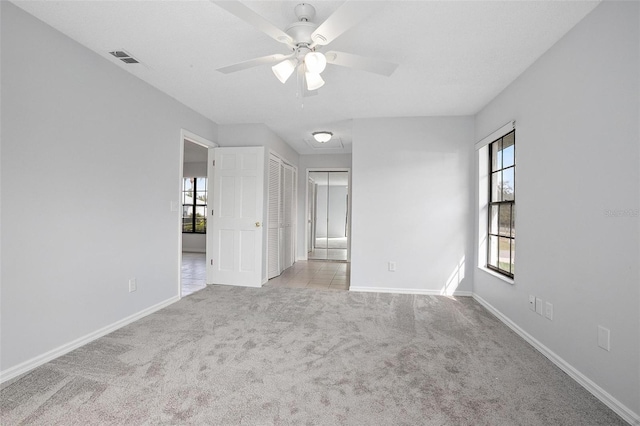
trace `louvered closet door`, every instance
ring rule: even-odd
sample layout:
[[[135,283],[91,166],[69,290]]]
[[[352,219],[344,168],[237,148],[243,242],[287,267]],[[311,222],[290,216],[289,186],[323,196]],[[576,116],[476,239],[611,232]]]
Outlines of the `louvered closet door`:
[[[293,185],[293,175],[294,169],[288,165],[284,165],[284,174],[283,197],[284,201],[283,210],[284,221],[283,244],[283,257],[284,269],[285,269],[293,265]]]
[[[268,277],[269,279],[279,275],[282,271],[280,257],[280,244],[281,208],[281,162],[272,156],[269,162],[269,184],[268,188],[269,192],[268,207]]]

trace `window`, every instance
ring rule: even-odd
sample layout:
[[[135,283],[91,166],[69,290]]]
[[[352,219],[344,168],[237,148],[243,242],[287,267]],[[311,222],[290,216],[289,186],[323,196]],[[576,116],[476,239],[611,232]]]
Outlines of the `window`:
[[[199,177],[194,177],[190,178],[184,178],[183,183],[183,202],[182,233],[206,233],[207,190],[207,178]]]
[[[515,130],[489,144],[489,186],[487,256],[487,268],[513,278],[515,269]]]

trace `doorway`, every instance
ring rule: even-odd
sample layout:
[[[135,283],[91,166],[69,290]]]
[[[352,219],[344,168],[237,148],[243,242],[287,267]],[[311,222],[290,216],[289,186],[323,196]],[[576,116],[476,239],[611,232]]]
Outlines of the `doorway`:
[[[350,214],[349,179],[349,170],[311,170],[308,172],[307,189],[308,195],[307,242],[308,260],[322,260],[341,261],[345,262],[349,260],[349,237],[350,229],[349,218]]]
[[[202,289],[207,285],[206,263],[208,247],[206,243],[207,227],[206,218],[209,177],[208,156],[209,149],[218,145],[182,129],[180,143],[181,147],[180,164],[180,189],[178,202],[172,205],[172,210],[178,212],[180,229],[179,250],[179,283],[178,294],[183,297]]]

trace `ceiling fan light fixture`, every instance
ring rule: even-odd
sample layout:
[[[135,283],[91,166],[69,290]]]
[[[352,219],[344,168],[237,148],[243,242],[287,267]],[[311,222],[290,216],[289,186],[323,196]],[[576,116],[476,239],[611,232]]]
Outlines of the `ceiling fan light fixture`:
[[[319,74],[323,72],[326,66],[327,62],[326,58],[321,52],[317,52],[313,51],[315,52],[310,52],[305,55],[304,60],[306,67],[307,71],[314,73]]]
[[[312,72],[306,72],[305,77],[307,85],[307,89],[310,91],[319,89],[321,87],[325,84],[325,82],[320,75],[321,74],[310,73]]]
[[[307,89],[310,91],[318,89],[324,85],[325,83],[320,74],[312,73],[308,71],[305,74],[306,83],[307,85]]]
[[[273,72],[280,82],[284,84],[295,70],[297,64],[296,64],[295,60],[291,59],[286,60],[281,62],[271,67]]]
[[[319,131],[317,132],[313,132],[312,134],[315,140],[320,143],[325,143],[329,141],[332,137],[333,133],[332,132],[324,131]]]

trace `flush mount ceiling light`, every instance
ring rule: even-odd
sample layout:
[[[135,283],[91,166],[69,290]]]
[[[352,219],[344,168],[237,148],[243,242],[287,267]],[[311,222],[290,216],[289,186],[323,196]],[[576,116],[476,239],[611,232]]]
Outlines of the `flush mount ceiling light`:
[[[332,137],[334,133],[327,131],[320,131],[316,132],[313,132],[312,134],[315,140],[320,143],[325,143],[329,141]]]

